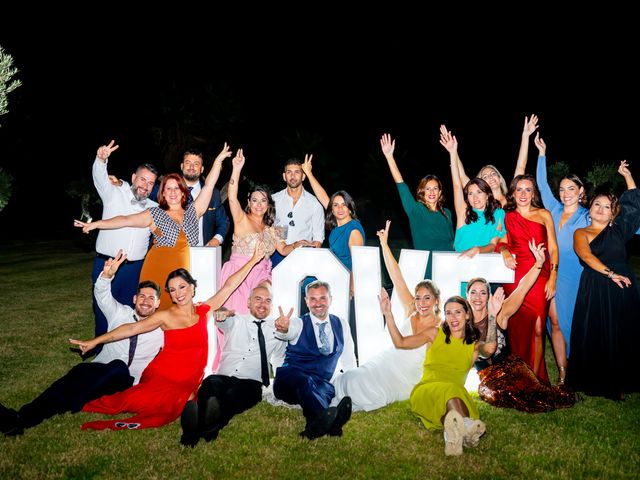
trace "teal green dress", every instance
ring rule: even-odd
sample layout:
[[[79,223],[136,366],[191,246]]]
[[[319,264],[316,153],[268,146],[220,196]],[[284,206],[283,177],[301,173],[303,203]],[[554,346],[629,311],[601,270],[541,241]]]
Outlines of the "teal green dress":
[[[454,237],[451,216],[451,212],[445,208],[445,214],[431,211],[423,204],[415,200],[408,187],[404,182],[396,184],[398,189],[402,205],[409,220],[414,249],[423,250],[427,250],[431,252],[440,251],[454,251],[453,244]],[[428,279],[432,279],[432,255],[430,255],[424,278]]]
[[[478,216],[478,220],[470,224],[465,224],[458,228],[455,236],[454,247],[456,252],[463,252],[476,246],[480,247],[489,244],[492,239],[496,237],[504,238],[506,234],[505,219],[505,213],[503,209],[496,209],[494,212],[494,222],[487,224],[484,214],[484,210],[473,209]],[[466,298],[466,294],[467,282],[461,282],[460,295]]]
[[[456,252],[463,252],[471,248],[478,246],[484,246],[490,243],[491,240],[496,237],[503,238],[506,234],[505,221],[505,213],[503,209],[497,209],[494,213],[494,222],[487,224],[484,214],[484,210],[473,209],[478,216],[478,220],[470,224],[465,224],[458,228],[455,235],[454,247]]]

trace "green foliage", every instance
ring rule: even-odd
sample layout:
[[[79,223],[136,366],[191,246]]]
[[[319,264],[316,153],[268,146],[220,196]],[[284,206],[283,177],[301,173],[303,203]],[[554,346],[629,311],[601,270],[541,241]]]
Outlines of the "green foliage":
[[[13,177],[0,166],[0,211],[2,211],[7,204],[11,196],[12,190]]]
[[[93,205],[101,204],[101,200],[96,191],[93,184],[92,179],[86,177],[84,178],[70,181],[65,191],[65,193],[71,197],[80,199],[81,213],[80,219],[83,221],[91,221],[92,217],[90,210]]]
[[[21,85],[21,81],[16,79],[11,78],[18,73],[18,69],[13,66],[13,59],[11,55],[6,54],[2,46],[0,46],[0,115],[5,115],[8,111],[8,102],[7,95]]]
[[[585,177],[590,187],[588,194],[590,198],[594,195],[592,194],[600,189],[612,190],[610,191],[618,193],[624,183],[624,179],[618,172],[618,165],[612,164],[604,164],[596,163],[589,171]]]
[[[559,188],[559,183],[563,177],[570,173],[569,167],[567,163],[561,161],[553,164],[548,167],[547,176],[549,184],[553,192],[557,192]]]

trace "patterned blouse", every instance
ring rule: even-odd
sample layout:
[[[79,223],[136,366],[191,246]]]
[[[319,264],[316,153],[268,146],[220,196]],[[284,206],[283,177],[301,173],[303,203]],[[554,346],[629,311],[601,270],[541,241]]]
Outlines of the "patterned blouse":
[[[149,209],[156,229],[152,231],[155,241],[155,247],[174,247],[180,233],[180,229],[184,231],[188,242],[190,246],[198,246],[199,224],[193,201],[185,210],[182,224],[178,224],[169,216],[167,212],[159,207],[153,207]]]

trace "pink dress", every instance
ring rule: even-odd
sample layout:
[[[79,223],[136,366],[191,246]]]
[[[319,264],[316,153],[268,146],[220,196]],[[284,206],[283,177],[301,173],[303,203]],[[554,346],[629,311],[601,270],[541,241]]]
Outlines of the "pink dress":
[[[261,233],[251,233],[243,237],[239,237],[234,234],[230,259],[222,267],[220,285],[223,285],[228,278],[243,267],[253,255],[258,240],[262,240],[267,258],[262,260],[254,266],[245,279],[234,291],[224,303],[224,307],[233,310],[237,313],[244,314],[248,313],[248,300],[252,289],[266,281],[271,282],[272,277],[271,272],[272,265],[269,257],[274,253],[277,242],[282,239],[275,227],[265,227]],[[213,362],[213,371],[216,372],[220,357],[221,351],[224,345],[224,333],[218,328],[218,349]]]

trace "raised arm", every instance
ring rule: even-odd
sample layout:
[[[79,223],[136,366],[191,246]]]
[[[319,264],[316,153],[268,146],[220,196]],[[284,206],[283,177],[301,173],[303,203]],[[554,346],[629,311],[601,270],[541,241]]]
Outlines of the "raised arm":
[[[501,309],[497,315],[497,324],[503,329],[507,329],[508,325],[508,321],[513,314],[520,308],[527,294],[534,284],[539,276],[545,260],[545,248],[543,243],[536,245],[534,239],[529,240],[529,248],[535,258],[535,263],[520,281],[517,287],[506,299],[502,305]]]
[[[231,157],[232,153],[226,142],[223,148],[214,161],[202,187],[200,193],[194,202],[194,206],[197,216],[200,217],[207,211],[215,185],[218,180],[224,159]]]
[[[112,329],[119,325],[120,321],[115,325],[114,322],[123,318],[127,318],[129,315],[118,315],[118,313],[128,308],[116,301],[111,291],[112,280],[120,266],[126,259],[126,254],[122,254],[122,250],[118,250],[116,257],[108,259],[104,264],[103,270],[96,280],[94,287],[94,293],[96,301],[100,309],[104,314],[107,320],[108,325],[108,329]]]
[[[550,300],[555,296],[556,290],[556,285],[559,262],[559,255],[555,231],[555,226],[550,213],[546,210],[543,211],[544,224],[546,228],[547,234],[548,250],[551,266],[550,276],[545,285],[546,300]]]
[[[399,297],[401,302],[405,309],[405,314],[408,315],[411,313],[414,300],[414,296],[408,288],[402,274],[398,264],[394,257],[392,252],[388,244],[388,235],[391,221],[387,220],[385,223],[385,228],[377,232],[382,250],[383,258],[385,265],[394,286],[394,291]]]
[[[393,178],[396,183],[403,183],[404,181],[398,167],[393,155],[395,147],[395,140],[392,139],[390,134],[383,134],[380,140],[381,150],[386,159],[391,173]]]
[[[574,249],[579,258],[591,268],[609,278],[621,288],[632,286],[629,278],[625,276],[616,273],[606,265],[597,257],[592,253],[588,236],[586,232],[586,228],[576,229],[574,233]]]
[[[455,161],[457,165],[459,179],[460,183],[463,187],[469,182],[470,178],[466,173],[462,162],[457,149],[457,141],[456,139],[455,157]],[[441,144],[449,151],[449,146],[442,143],[442,137],[447,135],[451,136],[451,134],[443,123],[440,127],[441,140]],[[452,164],[454,162],[454,158],[452,156],[450,159]]]
[[[113,184],[110,180],[107,171],[107,160],[111,154],[119,148],[119,146],[114,144],[116,143],[113,139],[108,145],[104,145],[98,148],[92,169],[92,176],[95,188],[102,200],[109,190],[115,189],[119,188],[119,184]]]
[[[536,172],[536,181],[538,185],[545,208],[550,210],[557,207],[561,204],[554,195],[549,185],[547,175],[546,148],[546,144],[540,136],[538,131],[534,139],[534,142],[539,151]]]
[[[78,346],[83,354],[94,349],[97,345],[118,341],[132,336],[149,332],[163,326],[166,315],[166,311],[157,312],[143,320],[135,322],[124,324],[106,333],[88,341],[69,339],[70,343]]]
[[[135,214],[115,216],[109,219],[96,221],[88,223],[77,220],[74,220],[74,226],[82,229],[83,233],[88,233],[92,230],[97,229],[108,229],[106,230],[128,227],[135,227],[140,228],[151,227],[153,220],[148,208],[147,210]]]
[[[459,167],[461,163],[458,158],[458,143],[456,137],[451,132],[446,129],[445,125],[441,125],[440,130],[440,144],[450,153],[450,165],[454,196],[454,202],[456,214],[456,230],[464,225],[466,216],[466,205],[464,198],[463,186],[461,182]]]
[[[211,297],[204,302],[210,306],[214,311],[220,308],[228,298],[244,280],[255,265],[265,257],[264,246],[259,240],[256,245],[253,256],[249,260],[242,268],[233,274],[227,279],[222,287]]]
[[[628,190],[634,189],[636,188],[636,184],[628,167],[628,163],[626,160],[622,160],[618,169],[618,172],[624,177],[626,184]]]
[[[489,358],[494,354],[497,348],[497,331],[496,327],[497,321],[497,316],[501,309],[505,300],[505,296],[503,288],[499,287],[490,298],[488,305],[488,319],[487,334],[484,341],[479,341],[476,345],[476,349],[475,353],[483,358]]]
[[[525,173],[526,165],[528,160],[529,138],[535,132],[538,127],[538,116],[532,113],[531,118],[525,117],[521,140],[514,177]]]
[[[330,198],[324,189],[320,184],[315,177],[312,172],[312,155],[307,155],[306,153],[304,162],[302,168],[310,184],[315,195],[325,210],[328,208],[329,204]]]
[[[403,336],[396,325],[394,317],[391,311],[391,303],[386,290],[382,287],[379,297],[380,307],[385,319],[389,333],[396,348],[405,349],[413,349],[429,343],[433,342],[437,331],[436,327],[427,328],[415,334],[407,336]]]
[[[232,164],[233,168],[229,182],[228,191],[228,199],[230,211],[235,225],[239,224],[244,217],[245,213],[238,199],[238,191],[240,178],[240,174],[245,162],[245,158],[243,154],[243,149],[238,149],[236,155],[232,160]]]

